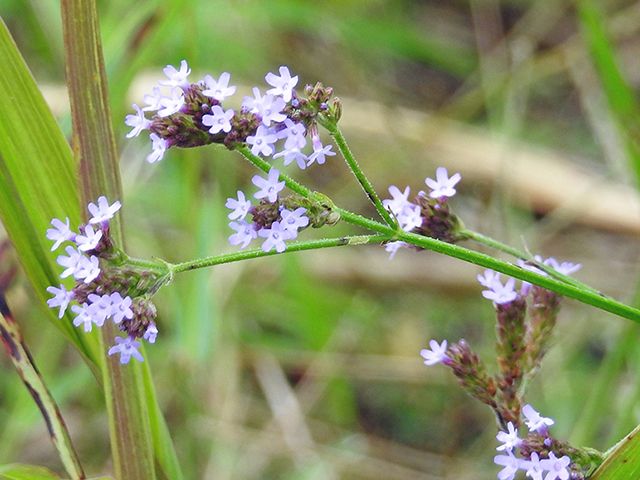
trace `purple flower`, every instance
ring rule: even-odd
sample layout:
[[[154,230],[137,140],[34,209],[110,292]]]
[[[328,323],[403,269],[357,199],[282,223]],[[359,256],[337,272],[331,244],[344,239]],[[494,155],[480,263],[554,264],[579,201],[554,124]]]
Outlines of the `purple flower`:
[[[285,150],[273,156],[274,159],[284,156],[284,165],[286,166],[295,161],[300,169],[305,169],[307,165],[306,161],[308,160],[308,157],[300,151],[300,147],[294,146],[288,149],[285,144]]]
[[[388,242],[385,246],[385,251],[390,252],[389,261],[393,258],[397,251],[400,247],[406,247],[409,245],[405,242],[401,241],[394,241],[392,242]]]
[[[154,86],[152,90],[153,94],[151,95],[147,94],[143,96],[144,103],[148,103],[146,107],[142,108],[142,111],[152,111],[160,109],[162,106],[161,102],[163,98],[165,98],[162,94],[160,87]]]
[[[152,152],[146,157],[147,163],[153,163],[162,160],[165,152],[170,146],[168,141],[160,137],[154,133],[150,133],[150,139],[152,142]]]
[[[133,336],[128,336],[124,339],[120,337],[115,337],[116,345],[111,347],[108,352],[109,356],[120,352],[120,364],[127,364],[132,356],[141,362],[145,360],[138,350],[141,345],[140,342],[136,341]]]
[[[98,277],[101,271],[99,265],[99,259],[93,255],[89,258],[85,257],[84,256],[80,257],[79,263],[74,275],[77,280],[84,279],[84,283],[88,284]]]
[[[110,294],[105,294],[101,296],[96,294],[90,294],[86,297],[89,300],[92,313],[94,318],[94,322],[98,327],[102,327],[106,319],[112,315],[112,300]]]
[[[92,250],[94,250],[98,247],[99,243],[102,238],[102,232],[101,228],[95,231],[91,225],[86,225],[84,228],[84,235],[76,235],[75,240],[79,250],[85,252]]]
[[[64,241],[73,241],[75,237],[75,233],[71,232],[69,224],[70,222],[68,217],[66,217],[66,224],[58,219],[53,219],[50,224],[55,228],[48,229],[46,234],[46,238],[55,242],[50,251],[56,250]]]
[[[272,168],[268,174],[268,179],[265,179],[256,174],[252,179],[252,183],[261,189],[253,195],[257,199],[261,199],[266,197],[272,203],[276,202],[278,198],[278,193],[284,189],[285,183],[284,181],[278,181],[279,177],[279,170]]]
[[[76,305],[72,305],[71,308],[72,311],[77,314],[76,318],[73,321],[74,326],[84,325],[85,332],[91,332],[94,323],[96,323],[96,318],[94,315],[94,308],[89,304],[85,302],[80,306]]]
[[[260,154],[267,157],[273,154],[274,150],[273,144],[277,141],[277,136],[268,128],[261,124],[257,129],[257,130],[255,135],[247,137],[246,142],[250,145],[252,145],[251,149],[251,153],[256,156]]]
[[[244,194],[241,190],[237,190],[238,199],[228,198],[225,207],[234,210],[229,215],[228,213],[228,218],[232,220],[237,219],[243,219],[247,216],[248,211],[251,207],[251,203],[248,199],[247,201]]]
[[[266,238],[261,247],[264,252],[268,252],[275,248],[278,253],[282,253],[286,248],[285,240],[288,240],[294,238],[292,232],[283,228],[280,223],[277,221],[271,225],[271,228],[263,228],[258,231],[258,236]]]
[[[571,462],[570,456],[565,455],[558,459],[553,452],[549,452],[549,459],[541,460],[540,463],[544,470],[548,470],[549,473],[545,476],[545,480],[553,480],[557,479],[564,480],[569,480],[570,475],[568,467]]]
[[[51,293],[55,296],[47,301],[47,305],[51,308],[59,306],[60,308],[59,314],[59,318],[62,318],[66,309],[68,305],[71,300],[75,299],[75,294],[71,291],[67,291],[65,286],[61,284],[59,289],[50,285],[46,290]]]
[[[111,308],[111,313],[113,321],[116,325],[122,322],[124,318],[132,319],[134,314],[131,308],[132,300],[130,296],[122,297],[120,293],[116,291],[110,294]]]
[[[225,112],[219,105],[214,105],[211,110],[212,114],[203,115],[202,120],[203,125],[211,127],[208,133],[215,134],[223,131],[226,133],[230,131],[232,127],[230,121],[233,117],[235,113],[233,109],[229,109]]]
[[[503,305],[511,302],[517,298],[519,294],[514,290],[515,284],[515,279],[511,278],[507,281],[504,287],[499,279],[500,278],[494,278],[491,283],[489,289],[482,292],[484,297],[493,301],[497,304]]]
[[[298,81],[298,76],[291,77],[289,69],[285,66],[281,66],[279,69],[280,76],[279,77],[271,72],[266,75],[265,79],[268,84],[274,87],[266,92],[269,94],[278,95],[282,95],[285,102],[289,102],[292,98],[292,92]]]
[[[282,228],[291,232],[295,235],[291,238],[296,238],[297,234],[299,228],[305,228],[309,223],[309,218],[303,215],[306,213],[306,208],[300,207],[295,210],[291,211],[284,209],[280,212],[282,220],[281,222]]]
[[[242,103],[242,108],[248,111],[256,114],[259,112],[264,101],[259,88],[255,86],[252,90],[255,97],[252,97],[245,96]]]
[[[79,269],[79,265],[82,258],[86,258],[81,255],[75,248],[71,246],[67,246],[65,250],[68,256],[61,255],[57,257],[57,263],[66,269],[61,273],[60,277],[65,278],[71,275],[75,275],[76,271]]]
[[[101,223],[104,227],[106,221],[112,218],[121,207],[120,201],[116,201],[110,206],[105,196],[100,196],[97,201],[98,206],[90,202],[87,208],[93,217],[88,221],[91,224]]]
[[[335,156],[336,154],[335,152],[331,151],[332,145],[328,145],[324,146],[320,143],[318,146],[314,141],[313,145],[314,151],[309,157],[309,161],[307,165],[309,167],[315,160],[319,164],[325,164],[325,156]]]
[[[392,197],[392,199],[386,199],[382,200],[382,204],[388,209],[395,215],[399,215],[403,212],[405,208],[409,208],[415,205],[408,201],[408,197],[410,193],[410,188],[408,185],[402,193],[397,187],[392,185],[388,190]]]
[[[191,73],[191,69],[188,66],[186,60],[182,60],[180,66],[180,71],[171,65],[167,65],[163,70],[163,72],[168,79],[169,80],[162,80],[158,82],[161,85],[173,87],[179,87],[183,89],[183,90],[189,87],[189,83],[187,80],[188,75]]]
[[[538,432],[544,435],[548,434],[547,430],[547,426],[551,426],[555,423],[551,418],[541,417],[539,413],[533,409],[532,405],[526,404],[522,409],[522,414],[526,417],[527,421],[525,422],[530,432]]]
[[[264,97],[262,102],[258,109],[257,115],[261,117],[263,125],[270,127],[271,122],[280,123],[284,121],[287,117],[285,114],[281,113],[283,108],[286,106],[286,102],[280,97],[275,97],[269,94]]]
[[[242,243],[241,249],[246,248],[253,239],[257,238],[257,233],[255,229],[244,220],[240,220],[239,222],[230,222],[229,227],[236,231],[237,233],[230,235],[229,240],[230,244],[234,246]]]
[[[425,359],[424,364],[430,366],[434,365],[438,363],[446,363],[446,361],[451,359],[446,355],[447,346],[447,342],[445,339],[440,346],[436,340],[431,340],[429,343],[431,350],[424,349],[420,351],[421,356]]]
[[[484,271],[484,276],[478,274],[477,278],[480,284],[485,287],[490,288],[491,288],[492,281],[495,279],[499,279],[500,275],[500,273],[496,273],[495,271],[488,269]]]
[[[530,477],[534,480],[542,480],[544,470],[543,465],[540,460],[537,452],[532,452],[529,460],[520,460],[520,468],[525,469],[526,471],[526,476]]]
[[[137,114],[135,115],[127,115],[125,118],[125,124],[134,128],[125,136],[128,138],[136,137],[140,134],[142,130],[145,130],[149,128],[152,122],[144,116],[144,111],[137,105],[133,103],[132,107],[136,110]]]
[[[456,191],[454,187],[461,179],[461,175],[458,173],[454,174],[450,179],[448,176],[447,169],[443,167],[439,167],[436,171],[436,181],[428,177],[425,181],[426,185],[433,190],[429,195],[433,198],[451,197],[455,195]]]
[[[551,267],[560,273],[565,275],[569,275],[575,272],[581,268],[581,264],[575,264],[568,262],[564,262],[559,265],[557,261],[551,257],[542,262],[546,265]]]
[[[157,113],[160,117],[164,117],[169,116],[178,112],[185,105],[185,100],[183,92],[178,88],[173,88],[171,91],[171,97],[162,97],[159,101],[160,107]]]
[[[508,432],[501,431],[496,435],[497,440],[504,444],[499,446],[495,449],[499,451],[503,451],[511,452],[515,448],[519,447],[522,443],[522,440],[518,436],[518,430],[514,426],[512,422],[508,422],[507,426],[508,428]]]
[[[150,322],[143,336],[143,338],[152,344],[155,343],[157,335],[158,335],[158,330],[155,324],[156,323]]]
[[[513,480],[516,474],[520,467],[520,461],[510,452],[506,455],[499,455],[494,457],[494,462],[498,465],[504,466],[505,468],[499,472],[497,476],[499,480]]]
[[[421,209],[418,205],[414,205],[409,203],[403,210],[402,212],[396,215],[396,217],[401,228],[405,231],[410,231],[417,227],[421,226],[423,222],[423,219],[421,215]]]
[[[214,80],[209,74],[204,77],[204,83],[208,88],[202,92],[203,94],[221,102],[225,100],[228,97],[232,96],[236,91],[236,86],[228,86],[230,75],[228,72],[223,72],[220,76],[218,81]]]

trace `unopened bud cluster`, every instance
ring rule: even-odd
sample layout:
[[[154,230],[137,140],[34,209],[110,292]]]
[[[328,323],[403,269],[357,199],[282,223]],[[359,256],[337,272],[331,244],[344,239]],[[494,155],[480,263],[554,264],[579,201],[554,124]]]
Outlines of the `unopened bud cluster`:
[[[93,326],[102,327],[109,318],[126,334],[126,338],[116,338],[116,345],[110,348],[108,355],[119,353],[121,363],[127,363],[132,356],[140,361],[144,360],[138,349],[141,344],[136,340],[142,338],[154,344],[158,331],[155,323],[156,309],[149,299],[158,282],[158,274],[127,264],[125,255],[114,246],[109,234],[109,221],[121,207],[119,200],[110,206],[105,196],[101,196],[96,204],[90,203],[87,208],[93,216],[88,223],[79,227],[79,234],[71,230],[68,217],[65,222],[54,218],[51,223],[53,227],[47,231],[47,238],[54,241],[52,252],[65,242],[72,242],[76,246],[68,245],[65,249],[66,255],[60,255],[56,262],[66,269],[61,274],[62,279],[73,275],[76,281],[75,287],[69,291],[61,284],[59,288],[51,286],[46,289],[55,296],[47,301],[50,308],[59,307],[59,319],[63,316],[70,303],[77,302],[69,307],[76,315],[73,322],[76,327],[82,326],[86,332],[92,331]]]

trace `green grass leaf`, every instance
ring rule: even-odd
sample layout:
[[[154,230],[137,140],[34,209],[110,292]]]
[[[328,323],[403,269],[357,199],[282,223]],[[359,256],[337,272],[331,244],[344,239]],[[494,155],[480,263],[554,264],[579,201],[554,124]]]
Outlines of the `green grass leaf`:
[[[619,442],[609,454],[606,459],[590,478],[590,480],[615,480],[636,479],[640,478],[640,438],[640,426],[637,426],[632,432]]]

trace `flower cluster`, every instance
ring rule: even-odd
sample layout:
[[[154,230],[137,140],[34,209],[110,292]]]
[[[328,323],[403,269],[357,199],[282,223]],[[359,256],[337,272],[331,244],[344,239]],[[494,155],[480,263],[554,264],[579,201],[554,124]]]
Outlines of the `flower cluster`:
[[[535,480],[542,480],[545,472],[544,480],[568,480],[572,473],[570,468],[571,460],[570,455],[562,455],[558,458],[555,451],[543,448],[540,452],[536,451],[530,452],[523,448],[525,441],[518,437],[518,429],[514,427],[513,422],[508,422],[507,432],[503,431],[499,432],[496,437],[502,444],[495,449],[506,453],[495,457],[493,462],[504,467],[498,474],[498,480],[513,480],[518,470],[525,470],[527,476]],[[523,407],[522,412],[526,419],[526,424],[530,433],[530,441],[536,442],[548,447],[553,443],[553,439],[549,436],[547,428],[555,423],[552,419],[543,417],[528,404]],[[524,459],[518,458],[514,455],[519,447],[529,456]],[[541,438],[545,439],[540,443]]]
[[[388,188],[393,199],[386,199],[382,201],[383,206],[392,213],[402,230],[442,240],[451,243],[461,239],[457,232],[460,228],[461,224],[457,217],[450,212],[446,200],[457,193],[454,187],[461,180],[461,176],[458,172],[449,178],[446,168],[440,166],[436,171],[436,181],[428,177],[425,181],[426,185],[432,190],[429,194],[423,191],[419,192],[414,203],[409,201],[410,187],[406,187],[403,193],[395,185]],[[385,248],[389,253],[392,259],[399,247],[412,247],[408,244],[401,241],[388,242]]]
[[[279,192],[283,190],[285,185],[285,181],[279,181],[279,171],[273,167],[269,172],[267,180],[258,175],[253,177],[252,183],[261,189],[254,194],[254,198],[259,199],[261,203],[257,206],[252,206],[251,201],[246,199],[245,194],[241,191],[237,191],[238,199],[228,198],[225,206],[233,210],[228,216],[233,221],[228,224],[236,232],[228,238],[231,245],[241,245],[241,248],[246,248],[252,240],[259,236],[265,238],[261,248],[265,253],[274,249],[279,253],[283,252],[286,248],[285,240],[296,239],[299,229],[307,227],[310,221],[306,215],[307,209],[303,207],[287,209],[284,202],[279,199]],[[250,225],[245,219],[249,212],[254,218]]]
[[[448,346],[446,339],[440,344],[434,340],[430,340],[430,349],[420,351],[425,364],[430,366],[439,363],[451,368],[459,383],[471,396],[491,407],[496,415],[501,431],[497,437],[503,444],[497,450],[505,450],[505,454],[495,457],[495,463],[505,467],[498,475],[499,480],[512,480],[518,470],[525,469],[529,477],[539,480],[549,480],[574,478],[579,479],[585,478],[592,469],[602,461],[602,455],[598,452],[576,449],[549,436],[547,427],[553,424],[552,420],[541,416],[529,405],[523,405],[524,389],[538,369],[545,353],[555,325],[561,299],[560,295],[524,281],[520,290],[515,289],[515,279],[511,278],[503,282],[500,274],[488,269],[483,275],[478,275],[478,282],[488,290],[482,292],[483,296],[492,301],[497,315],[497,334],[496,353],[500,373],[494,377],[488,375],[484,364],[478,355],[474,353],[468,343],[463,340]],[[542,275],[548,275],[535,265],[543,264],[565,275],[577,271],[581,265],[564,262],[560,265],[553,257],[544,261],[536,255],[535,262],[519,262],[521,267]],[[517,433],[521,420],[523,414],[530,432],[526,439],[520,439]],[[515,453],[516,447],[524,458],[516,458]]]
[[[314,87],[306,86],[307,99],[298,97],[294,89],[298,82],[298,76],[292,76],[286,66],[279,67],[279,75],[268,73],[264,79],[272,87],[263,95],[258,87],[253,87],[253,97],[244,97],[240,111],[224,108],[221,103],[236,92],[236,86],[229,86],[230,74],[224,71],[217,80],[208,74],[194,85],[187,80],[191,70],[184,59],[178,69],[170,65],[162,70],[167,78],[152,89],[153,93],[142,97],[147,106],[142,108],[134,104],[135,114],[126,116],[125,124],[133,128],[126,137],[138,136],[144,129],[149,131],[153,150],[146,158],[150,164],[162,159],[166,150],[171,147],[192,147],[215,143],[223,144],[232,150],[240,144],[250,145],[252,155],[277,158],[283,157],[285,166],[295,162],[302,170],[315,162],[323,164],[328,156],[336,155],[331,150],[331,145],[323,146],[315,123],[318,115],[330,116],[337,120],[342,109],[337,99],[329,106],[332,89],[318,84]],[[306,147],[308,134],[311,138],[313,151],[307,154],[302,151]],[[276,142],[283,140],[283,149],[276,153]],[[168,87],[171,93],[165,97],[160,86]],[[152,118],[148,119],[145,112],[155,112]]]
[[[66,255],[59,255],[56,262],[65,269],[60,276],[64,278],[74,276],[77,285],[69,292],[62,283],[59,288],[51,286],[46,290],[55,296],[46,302],[50,308],[59,307],[59,318],[62,318],[70,303],[76,301],[70,308],[76,315],[73,322],[76,327],[82,326],[86,332],[92,331],[93,326],[102,327],[109,318],[123,331],[127,333],[127,338],[116,338],[116,345],[110,348],[108,355],[119,353],[121,363],[128,363],[132,356],[142,362],[143,358],[138,349],[140,345],[135,338],[142,338],[154,344],[158,331],[154,322],[155,308],[143,292],[149,276],[134,270],[123,269],[121,265],[115,268],[110,264],[120,263],[121,254],[112,244],[109,233],[109,221],[121,207],[119,200],[110,205],[105,196],[100,196],[96,204],[90,203],[88,209],[92,216],[88,223],[79,226],[79,234],[71,231],[68,217],[64,223],[58,219],[51,220],[52,228],[47,230],[46,237],[54,242],[51,251],[55,250],[65,242],[73,242],[76,246],[68,245],[65,249]]]

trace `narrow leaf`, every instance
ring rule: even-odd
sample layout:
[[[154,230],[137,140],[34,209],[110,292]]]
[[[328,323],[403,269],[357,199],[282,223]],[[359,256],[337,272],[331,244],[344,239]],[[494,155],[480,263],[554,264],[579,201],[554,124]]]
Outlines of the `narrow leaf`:
[[[619,442],[609,454],[606,459],[590,478],[590,480],[635,480],[640,478],[640,445],[640,426],[638,426],[632,432]]]
[[[60,477],[44,467],[30,465],[16,464],[0,465],[0,480],[60,480]]]

